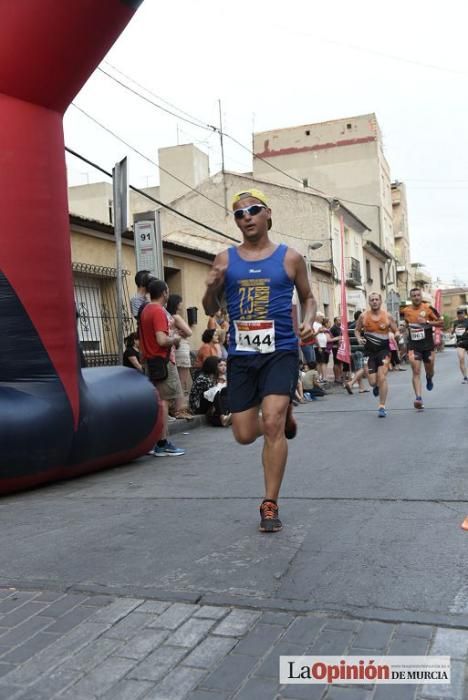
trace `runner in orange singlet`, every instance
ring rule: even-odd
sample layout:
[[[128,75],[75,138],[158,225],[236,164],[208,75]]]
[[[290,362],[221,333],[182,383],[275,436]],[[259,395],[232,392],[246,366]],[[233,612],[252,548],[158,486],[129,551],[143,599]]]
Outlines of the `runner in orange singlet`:
[[[435,358],[435,348],[433,336],[433,327],[443,327],[444,322],[437,310],[428,303],[422,301],[422,291],[418,288],[414,288],[410,290],[411,304],[399,310],[401,319],[407,323],[409,335],[408,340],[408,356],[412,369],[412,382],[415,393],[414,408],[419,409],[424,409],[421,387],[421,362],[424,363],[426,375],[426,387],[429,392],[433,389],[433,382]]]
[[[399,331],[394,320],[388,312],[382,309],[382,296],[377,293],[372,293],[369,297],[370,310],[362,314],[358,319],[356,324],[355,335],[359,343],[364,346],[364,351],[368,358],[368,380],[373,389],[373,394],[380,397],[378,416],[384,418],[387,414],[385,405],[388,392],[387,375],[391,354],[389,343],[389,332],[391,331],[398,337]]]

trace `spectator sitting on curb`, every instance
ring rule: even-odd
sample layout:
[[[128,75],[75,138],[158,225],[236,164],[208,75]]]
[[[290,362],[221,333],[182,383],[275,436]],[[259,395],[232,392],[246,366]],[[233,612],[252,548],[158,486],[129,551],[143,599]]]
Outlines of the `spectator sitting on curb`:
[[[144,371],[140,360],[139,343],[139,338],[137,333],[132,333],[125,338],[125,342],[126,348],[123,355],[123,366],[136,369],[141,372]]]
[[[202,344],[199,349],[197,355],[195,362],[194,368],[201,369],[205,359],[212,356],[220,359],[220,353],[218,345],[218,332],[214,329],[206,329],[202,335]]]

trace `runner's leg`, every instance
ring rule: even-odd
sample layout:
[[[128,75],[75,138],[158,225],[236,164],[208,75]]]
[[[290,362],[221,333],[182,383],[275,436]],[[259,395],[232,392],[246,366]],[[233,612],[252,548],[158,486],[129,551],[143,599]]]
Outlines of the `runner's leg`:
[[[377,380],[379,388],[380,406],[385,407],[388,390],[387,374],[389,367],[389,363],[388,358],[384,362],[384,364],[378,368],[377,373]]]
[[[467,351],[463,348],[459,347],[455,350],[457,350],[457,354],[459,363],[460,370],[462,374],[463,379],[464,378],[466,377],[465,356]]]
[[[421,361],[414,358],[414,353],[410,350],[409,358],[412,370],[412,383],[416,398],[417,397],[421,397]]]
[[[262,415],[264,442],[262,457],[265,483],[265,498],[277,501],[285,469],[288,451],[287,442],[285,435],[285,422],[290,400],[288,396],[271,394],[264,397],[262,404]]]
[[[262,422],[259,413],[259,406],[255,406],[251,408],[240,412],[232,413],[232,427],[234,436],[237,442],[241,444],[252,444],[263,432]]]
[[[432,384],[432,379],[434,375],[435,371],[435,349],[430,354],[430,358],[428,362],[424,362],[427,384],[427,389],[432,391],[433,382]]]

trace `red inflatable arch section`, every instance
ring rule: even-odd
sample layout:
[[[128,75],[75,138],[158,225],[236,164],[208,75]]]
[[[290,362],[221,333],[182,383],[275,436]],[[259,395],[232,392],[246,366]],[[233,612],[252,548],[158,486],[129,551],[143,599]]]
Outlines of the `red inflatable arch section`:
[[[154,442],[161,428],[157,394],[145,377],[122,367],[79,370],[71,262],[66,173],[62,122],[65,110],[130,20],[140,2],[135,0],[15,0],[1,3],[0,16],[0,316],[2,343],[0,350],[0,494],[117,464],[145,453]]]

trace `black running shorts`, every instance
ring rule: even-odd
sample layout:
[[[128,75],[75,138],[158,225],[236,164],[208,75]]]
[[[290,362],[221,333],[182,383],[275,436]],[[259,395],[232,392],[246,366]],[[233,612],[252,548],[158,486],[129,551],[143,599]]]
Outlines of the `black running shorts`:
[[[429,349],[422,349],[408,348],[408,356],[410,360],[422,361],[425,363],[429,363],[431,360],[431,355],[434,349],[435,348]]]
[[[376,373],[379,367],[383,366],[390,360],[391,354],[389,347],[388,349],[384,349],[376,353],[368,354],[368,361],[367,365],[369,374]]]
[[[260,404],[267,395],[286,395],[292,399],[294,397],[299,375],[299,356],[297,351],[277,351],[272,353],[241,356],[235,355],[228,358],[227,371],[227,382],[229,406],[233,413],[241,412]]]

